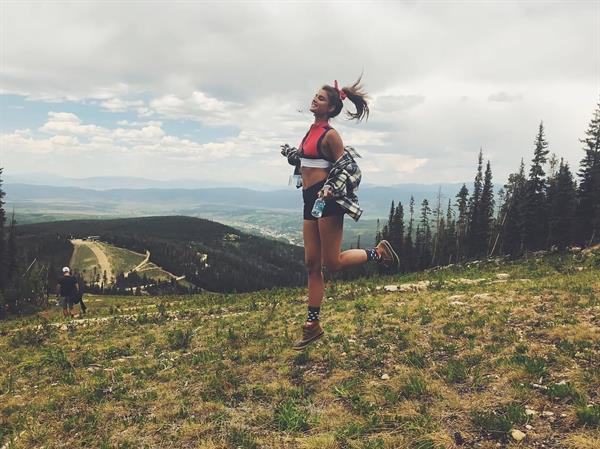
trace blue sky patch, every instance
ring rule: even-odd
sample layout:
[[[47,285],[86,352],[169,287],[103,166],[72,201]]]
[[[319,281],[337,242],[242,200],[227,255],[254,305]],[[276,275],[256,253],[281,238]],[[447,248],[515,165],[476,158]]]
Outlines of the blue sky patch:
[[[202,143],[212,142],[237,136],[241,130],[235,126],[207,126],[199,122],[188,120],[170,120],[156,116],[144,117],[139,117],[134,109],[121,112],[113,112],[105,109],[100,105],[101,101],[85,102],[63,102],[29,101],[24,96],[16,95],[0,95],[0,132],[9,133],[19,129],[31,129],[33,135],[38,137],[41,133],[37,130],[48,121],[48,112],[66,112],[75,114],[81,121],[83,125],[93,124],[108,129],[114,129],[127,126],[118,123],[124,120],[130,123],[136,123],[136,129],[140,127],[137,123],[152,121],[160,121],[166,134]]]

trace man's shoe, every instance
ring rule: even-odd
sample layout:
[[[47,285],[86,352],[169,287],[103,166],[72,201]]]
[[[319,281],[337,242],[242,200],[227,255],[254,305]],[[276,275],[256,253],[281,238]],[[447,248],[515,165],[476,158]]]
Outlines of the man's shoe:
[[[375,248],[377,252],[381,257],[381,263],[389,267],[393,267],[398,268],[399,264],[399,258],[392,246],[387,240],[381,240]]]
[[[312,342],[320,338],[324,333],[324,331],[317,320],[310,324],[305,324],[302,328],[303,336],[301,340],[295,342],[292,349],[298,350],[302,350]]]

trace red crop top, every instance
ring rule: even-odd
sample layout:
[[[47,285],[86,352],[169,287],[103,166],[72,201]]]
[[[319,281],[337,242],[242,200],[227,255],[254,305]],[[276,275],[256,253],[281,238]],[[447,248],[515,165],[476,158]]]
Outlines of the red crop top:
[[[312,125],[300,144],[300,151],[303,158],[312,159],[324,159],[333,163],[333,161],[322,152],[321,145],[322,141],[329,130],[334,129],[329,126],[328,122],[319,122]]]

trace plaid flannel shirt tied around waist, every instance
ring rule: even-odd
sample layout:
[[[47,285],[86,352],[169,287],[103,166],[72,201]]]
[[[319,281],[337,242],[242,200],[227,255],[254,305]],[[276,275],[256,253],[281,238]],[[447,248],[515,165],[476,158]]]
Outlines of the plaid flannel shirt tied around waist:
[[[344,155],[337,160],[331,169],[325,184],[331,188],[335,202],[346,210],[347,214],[356,221],[358,221],[363,212],[358,203],[358,198],[356,194],[360,184],[362,175],[359,167],[354,159],[361,156],[351,147],[345,147]]]
[[[352,219],[358,221],[363,212],[359,205],[356,193],[360,184],[362,175],[355,158],[361,157],[353,147],[346,146],[344,154],[334,163],[326,180],[325,184],[331,188],[333,195],[333,200],[343,208]],[[290,146],[286,144],[281,147],[281,154],[287,158],[289,164],[295,167],[294,174],[300,174],[300,161],[301,155],[298,149]]]

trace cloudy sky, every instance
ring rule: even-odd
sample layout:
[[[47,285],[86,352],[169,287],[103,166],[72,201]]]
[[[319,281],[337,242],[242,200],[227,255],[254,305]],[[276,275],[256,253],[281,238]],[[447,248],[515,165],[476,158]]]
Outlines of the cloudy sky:
[[[332,122],[346,144],[355,146],[362,155],[363,182],[371,184],[430,183],[472,181],[479,147],[491,162],[497,186],[517,167],[521,158],[530,159],[539,122],[543,119],[551,151],[577,166],[582,154],[580,143],[600,96],[600,1],[511,1],[300,2],[84,1],[11,2],[0,0],[0,164],[6,175],[39,172],[75,177],[102,176],[135,176],[164,180],[191,178],[205,185],[225,185],[285,187],[290,168],[279,154],[280,143],[298,144],[313,119],[307,109],[314,94],[323,83],[348,85],[363,72],[366,89],[371,96],[371,117],[367,123],[356,124],[339,117]]]

